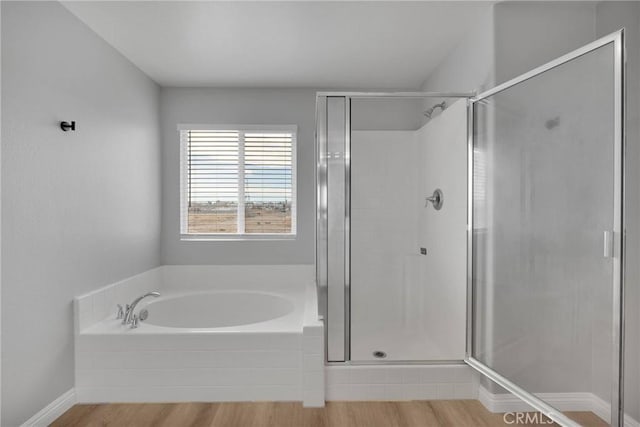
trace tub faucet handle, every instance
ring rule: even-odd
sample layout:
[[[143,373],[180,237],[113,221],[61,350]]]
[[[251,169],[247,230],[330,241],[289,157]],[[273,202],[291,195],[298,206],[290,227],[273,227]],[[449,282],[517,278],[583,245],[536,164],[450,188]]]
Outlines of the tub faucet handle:
[[[117,304],[117,314],[116,319],[123,319],[124,317],[124,310],[122,305],[121,304]]]
[[[131,315],[132,308],[129,304],[125,304],[124,311],[124,313],[122,317],[122,324],[124,325],[130,322],[129,320],[129,316]]]
[[[139,324],[139,318],[138,316],[134,314],[131,321],[131,325],[130,328],[133,329],[137,328]]]

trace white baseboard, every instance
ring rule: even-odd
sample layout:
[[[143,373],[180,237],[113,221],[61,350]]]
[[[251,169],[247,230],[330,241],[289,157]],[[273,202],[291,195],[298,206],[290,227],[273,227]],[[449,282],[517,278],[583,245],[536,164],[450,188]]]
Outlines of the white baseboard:
[[[594,394],[586,392],[579,392],[575,393],[540,393],[535,395],[554,407],[562,411],[591,411],[606,422],[609,422],[611,413],[610,404]],[[484,386],[480,385],[478,392],[478,399],[489,412],[496,413],[517,412],[532,411],[534,409],[514,395],[510,394],[494,394],[488,391]],[[625,414],[624,427],[640,427],[640,423],[636,420]]]
[[[591,411],[608,423],[610,417],[610,406],[606,401],[591,393],[542,393],[536,395],[561,411]],[[26,421],[21,427],[45,427],[49,425],[75,404],[77,403],[75,389],[70,389]],[[488,391],[484,386],[480,385],[478,389],[478,399],[489,412],[496,413],[531,411],[531,407],[515,396],[508,394],[494,394]],[[625,414],[624,427],[640,427],[640,422]]]
[[[610,419],[610,404],[601,398],[595,395],[592,395],[592,407],[591,411],[600,417],[608,422]],[[640,422],[628,415],[624,415],[624,427],[640,427]]]
[[[484,386],[480,385],[478,393],[479,400],[490,412],[497,413],[512,412],[529,411],[534,410],[529,405],[517,397],[509,393],[498,394],[494,394],[488,391]],[[543,393],[535,395],[562,411],[591,411],[593,408],[593,394],[589,393]]]
[[[75,391],[73,388],[60,396],[25,422],[21,427],[44,427],[48,426],[76,403],[76,396]]]

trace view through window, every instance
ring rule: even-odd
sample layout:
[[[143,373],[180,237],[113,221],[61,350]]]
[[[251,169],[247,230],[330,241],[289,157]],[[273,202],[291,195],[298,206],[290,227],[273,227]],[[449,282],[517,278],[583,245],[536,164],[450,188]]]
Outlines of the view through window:
[[[243,126],[184,128],[180,130],[181,148],[181,229],[182,235],[266,236],[295,234],[295,153],[296,131],[294,126],[271,127]]]

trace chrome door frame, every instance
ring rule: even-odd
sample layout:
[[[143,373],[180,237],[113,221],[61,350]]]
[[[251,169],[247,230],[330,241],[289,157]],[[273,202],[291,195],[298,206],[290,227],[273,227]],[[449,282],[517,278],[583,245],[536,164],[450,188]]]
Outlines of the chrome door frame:
[[[534,395],[526,391],[473,357],[473,350],[475,337],[474,320],[473,253],[473,171],[474,123],[474,105],[486,98],[607,45],[613,44],[614,48],[614,220],[613,228],[614,237],[613,274],[612,278],[613,294],[613,329],[612,333],[613,363],[612,395],[611,402],[611,426],[623,426],[624,418],[623,398],[624,390],[623,378],[624,358],[624,244],[625,236],[624,219],[625,197],[624,189],[625,103],[625,75],[624,28],[616,32],[595,41],[469,99],[468,104],[468,197],[467,252],[467,345],[465,362],[484,375],[554,421],[564,426],[580,426],[575,422],[567,417],[563,413]]]
[[[350,207],[351,189],[350,175],[351,115],[351,103],[352,99],[399,98],[472,98],[476,93],[454,92],[367,92],[345,91],[322,91],[316,93],[316,237],[316,276],[318,295],[318,312],[325,323],[325,362],[333,364],[350,363],[350,331],[351,327],[350,312],[351,277],[350,272],[350,223],[351,211]],[[344,231],[344,282],[340,284],[329,284],[328,263],[328,213],[329,203],[327,150],[328,146],[328,98],[344,98],[345,106],[344,164],[345,170]],[[339,334],[333,335],[327,327],[329,307],[330,303],[344,307],[344,323]],[[338,347],[338,352],[345,356],[330,361],[330,346]],[[329,286],[343,287],[334,292],[336,301],[329,301]],[[430,363],[427,361],[387,362],[381,361],[375,364],[422,363]],[[462,359],[450,363],[463,363]]]

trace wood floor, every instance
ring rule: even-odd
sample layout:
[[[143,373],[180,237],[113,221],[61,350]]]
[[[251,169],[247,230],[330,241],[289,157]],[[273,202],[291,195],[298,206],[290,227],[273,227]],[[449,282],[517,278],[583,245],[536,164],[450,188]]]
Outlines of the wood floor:
[[[53,423],[53,427],[90,426],[149,426],[180,427],[195,426],[228,427],[429,427],[433,426],[476,427],[506,426],[502,414],[491,414],[477,400],[439,400],[434,401],[380,402],[327,402],[326,408],[303,408],[300,403],[261,402],[251,403],[190,403],[168,404],[104,404],[76,405],[65,413]],[[598,427],[608,425],[591,412],[575,412],[567,414],[583,426]],[[551,425],[544,423],[531,424],[511,423],[515,426],[532,426]]]

